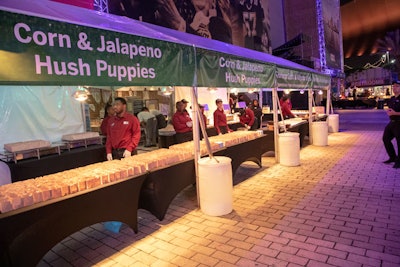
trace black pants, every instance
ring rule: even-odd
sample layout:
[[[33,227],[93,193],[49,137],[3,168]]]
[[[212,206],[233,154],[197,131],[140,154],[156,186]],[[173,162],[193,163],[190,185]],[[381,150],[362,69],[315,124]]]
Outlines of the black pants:
[[[257,130],[259,127],[259,121],[257,117],[255,117],[254,120],[254,122],[250,129],[251,130]]]
[[[149,146],[157,144],[156,143],[158,129],[157,131],[157,122],[156,118],[151,118],[146,121],[145,133],[145,137],[146,141],[145,142],[145,146]]]
[[[176,133],[175,136],[175,142],[178,143],[183,143],[188,141],[192,141],[193,139],[193,134],[191,130],[190,132],[180,133]]]
[[[116,149],[112,149],[112,155],[113,159],[117,159],[119,160],[123,158],[123,154],[126,149],[124,148],[120,148]],[[131,152],[131,155],[136,155],[137,153],[137,151],[135,150]]]
[[[382,139],[386,150],[388,155],[389,155],[390,159],[396,159],[400,162],[400,121],[390,121],[392,122],[388,123],[384,130],[384,131]],[[396,157],[396,154],[394,146],[392,142],[392,141],[395,137],[397,144],[397,151],[398,155]]]
[[[258,120],[253,123],[255,124],[257,129],[261,127],[261,123],[262,123],[261,119],[261,115],[259,116],[255,116],[255,120]]]
[[[229,126],[219,126],[220,132],[223,134],[225,134],[229,132],[228,127]]]

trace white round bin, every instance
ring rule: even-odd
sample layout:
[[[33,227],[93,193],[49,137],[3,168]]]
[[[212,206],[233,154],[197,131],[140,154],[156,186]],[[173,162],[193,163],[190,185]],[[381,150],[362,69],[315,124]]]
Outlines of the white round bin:
[[[318,121],[312,123],[312,141],[313,145],[318,146],[327,146],[328,144],[328,122],[324,121]]]
[[[339,132],[339,114],[331,114],[329,115],[328,116],[328,130],[330,133],[334,133]]]
[[[4,162],[0,161],[0,186],[3,185],[12,183],[10,167],[9,169],[8,165]]]
[[[207,157],[199,159],[198,163],[199,181],[198,180],[200,205],[201,211],[206,214],[212,216],[220,216],[228,214],[233,210],[233,185],[231,159],[229,157],[217,156],[212,158]]]
[[[278,140],[279,150],[279,161],[281,165],[288,166],[296,166],[300,165],[300,148],[299,133],[295,132],[287,132],[279,134]]]

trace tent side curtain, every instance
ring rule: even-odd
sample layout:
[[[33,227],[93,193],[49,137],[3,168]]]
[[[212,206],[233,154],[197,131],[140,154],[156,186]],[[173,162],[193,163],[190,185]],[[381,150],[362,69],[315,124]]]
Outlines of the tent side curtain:
[[[203,87],[224,87],[247,88],[263,88],[272,87],[274,83],[275,66],[270,64],[236,56],[203,49],[197,49],[198,75],[197,73],[198,86]]]
[[[0,43],[0,57],[2,61],[8,63],[0,65],[0,84],[37,84],[106,85],[188,85],[192,83],[194,72],[194,51],[191,46],[107,30],[100,29],[0,10],[0,35],[3,39]]]
[[[0,86],[0,107],[2,111],[0,114],[0,146],[3,150],[4,144],[18,142],[33,140],[47,140],[51,142],[59,142],[64,134],[69,134],[83,132],[84,128],[81,102],[77,101],[71,101],[71,95],[77,90],[77,86]]]

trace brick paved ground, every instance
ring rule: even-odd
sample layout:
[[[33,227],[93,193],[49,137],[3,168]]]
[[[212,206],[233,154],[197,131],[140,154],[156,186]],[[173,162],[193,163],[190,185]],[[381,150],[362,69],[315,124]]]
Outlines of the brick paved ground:
[[[72,235],[57,245],[44,257],[39,266],[228,266],[400,266],[400,171],[381,163],[386,157],[381,140],[382,130],[371,121],[365,120],[377,129],[360,130],[358,124],[352,131],[351,124],[340,126],[346,130],[329,135],[329,145],[325,147],[307,146],[300,151],[301,166],[295,167],[285,167],[275,163],[273,157],[264,157],[262,169],[251,163],[244,163],[235,176],[233,212],[226,216],[214,217],[204,215],[197,207],[194,187],[188,187],[173,202],[164,220],[160,222],[146,211],[139,210],[139,233],[135,234],[130,228],[124,226],[118,235],[103,229],[102,224],[96,224]],[[343,122],[348,117],[343,113]]]

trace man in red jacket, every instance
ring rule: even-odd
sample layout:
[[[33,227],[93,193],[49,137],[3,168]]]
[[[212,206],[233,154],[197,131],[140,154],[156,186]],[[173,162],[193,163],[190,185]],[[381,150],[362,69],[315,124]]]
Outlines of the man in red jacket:
[[[126,107],[127,103],[124,98],[116,97],[113,106],[115,114],[108,122],[106,148],[107,160],[120,159],[123,157],[129,157],[133,154],[137,154],[136,148],[137,148],[140,139],[141,133],[140,128],[140,124],[138,120],[135,116],[131,114],[126,112]]]
[[[181,101],[176,102],[176,107],[177,111],[174,114],[172,118],[172,123],[176,133],[175,137],[176,141],[176,143],[181,143],[185,142],[190,141],[193,139],[192,127],[193,125],[192,120],[189,115],[187,111],[185,109],[185,105],[186,104]]]

